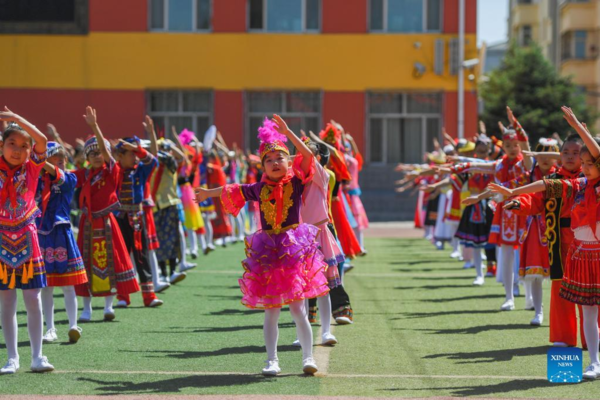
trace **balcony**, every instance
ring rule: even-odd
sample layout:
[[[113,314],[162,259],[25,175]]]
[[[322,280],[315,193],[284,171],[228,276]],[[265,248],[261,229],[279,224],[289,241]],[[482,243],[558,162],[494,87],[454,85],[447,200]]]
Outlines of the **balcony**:
[[[572,76],[574,84],[581,86],[592,86],[597,84],[598,68],[598,59],[567,59],[562,62],[561,67],[561,75],[566,76]]]
[[[538,7],[537,3],[533,4],[518,2],[513,6],[512,11],[512,28],[516,28],[525,25],[534,25],[538,24],[539,14]]]
[[[560,14],[561,23],[560,30],[561,34],[569,31],[586,30],[593,30],[599,27],[600,25],[598,17],[598,4],[596,0],[582,1],[575,1],[571,0],[563,3],[561,7]]]

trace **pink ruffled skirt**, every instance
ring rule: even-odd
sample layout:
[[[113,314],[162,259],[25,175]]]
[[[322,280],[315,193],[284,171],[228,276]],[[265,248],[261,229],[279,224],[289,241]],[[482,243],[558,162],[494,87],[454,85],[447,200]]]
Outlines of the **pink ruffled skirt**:
[[[239,282],[243,297],[241,301],[247,308],[262,309],[279,308],[289,303],[322,296],[329,292],[328,284],[324,271],[327,266],[317,240],[319,229],[313,225],[301,224],[296,227],[279,233],[271,233],[264,231],[259,231],[246,238],[246,252],[247,258],[242,262],[245,272]]]

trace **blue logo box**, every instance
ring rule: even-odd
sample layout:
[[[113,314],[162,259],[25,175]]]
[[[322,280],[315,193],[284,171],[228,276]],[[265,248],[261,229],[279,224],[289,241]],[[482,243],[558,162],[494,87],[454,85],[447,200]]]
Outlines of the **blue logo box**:
[[[583,358],[581,349],[572,347],[570,348],[560,348],[554,347],[549,349],[547,356],[547,376],[549,381],[555,383],[577,383],[582,381],[582,373],[583,367],[582,362]]]

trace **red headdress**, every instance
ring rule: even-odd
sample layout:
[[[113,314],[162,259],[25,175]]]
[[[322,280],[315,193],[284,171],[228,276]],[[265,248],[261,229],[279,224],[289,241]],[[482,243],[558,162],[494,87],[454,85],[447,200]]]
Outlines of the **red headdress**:
[[[334,124],[328,123],[324,129],[319,134],[320,138],[325,142],[334,146],[337,150],[342,151],[343,149],[341,143],[341,133],[339,129]]]

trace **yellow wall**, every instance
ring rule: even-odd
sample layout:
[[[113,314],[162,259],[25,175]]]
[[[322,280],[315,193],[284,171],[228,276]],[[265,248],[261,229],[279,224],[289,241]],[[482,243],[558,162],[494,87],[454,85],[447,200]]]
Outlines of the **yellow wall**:
[[[388,35],[384,34],[356,35],[350,34],[334,35],[208,34],[129,33],[92,33],[86,36],[64,36],[0,35],[0,46],[5,57],[4,62],[0,63],[0,87],[9,88],[114,89],[176,88],[205,87],[220,90],[238,90],[246,88],[317,88],[327,90],[362,91],[368,89],[416,89],[457,90],[457,78],[449,75],[447,67],[443,76],[433,74],[434,42],[437,38],[449,39],[457,35]],[[475,35],[466,35],[465,59],[477,58]],[[413,78],[413,62],[420,62],[427,67],[427,73],[420,79]],[[415,48],[414,42],[420,42],[420,48]],[[446,50],[446,65],[450,58]]]

